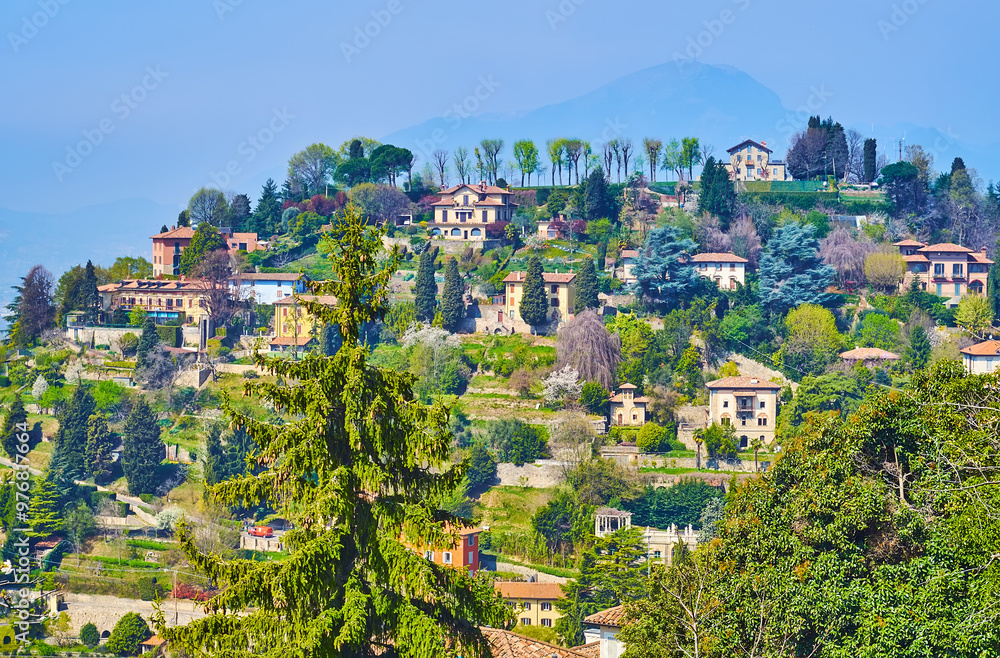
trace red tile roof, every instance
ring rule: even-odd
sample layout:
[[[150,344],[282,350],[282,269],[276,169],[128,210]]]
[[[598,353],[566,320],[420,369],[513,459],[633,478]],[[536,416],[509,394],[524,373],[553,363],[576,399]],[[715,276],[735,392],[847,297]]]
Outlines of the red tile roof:
[[[524,582],[498,582],[494,584],[495,588],[504,599],[546,599],[553,600],[566,597],[558,583]]]
[[[624,250],[620,251],[620,258],[637,258],[641,253],[637,250],[632,250]]]
[[[291,295],[289,295],[273,302],[276,305],[291,305],[300,304],[304,301],[313,301],[322,303],[328,305],[337,305],[337,300],[335,296],[321,295],[322,296],[310,295],[299,295],[298,297]]]
[[[634,389],[638,388],[636,386],[629,383],[626,383],[619,386],[619,390]]]
[[[710,389],[725,389],[729,388],[779,390],[782,387],[780,385],[765,381],[761,379],[744,376],[738,376],[736,377],[727,377],[707,383],[706,387]]]
[[[731,154],[736,151],[739,150],[745,146],[749,145],[757,147],[758,149],[766,152],[770,154],[770,153],[774,152],[762,144],[752,139],[748,139],[729,149],[727,149],[727,153]]]
[[[952,243],[940,243],[921,248],[917,251],[924,252],[947,252],[972,253],[971,249]]]
[[[624,606],[621,605],[600,611],[585,618],[584,623],[606,626],[620,627],[620,623],[624,613]]]
[[[984,253],[980,252],[972,252],[970,255],[971,258],[978,263],[985,264],[992,264],[995,262],[988,258]]]
[[[448,194],[453,194],[464,188],[468,188],[473,192],[479,194],[511,194],[511,192],[506,189],[491,185],[485,185],[485,192],[479,184],[473,184],[460,184],[444,190],[440,190],[439,194],[443,195]]]
[[[691,261],[693,262],[746,263],[750,262],[748,260],[731,253],[702,253],[692,256]]]
[[[903,256],[903,260],[908,263],[913,262],[918,262],[929,263],[930,261],[927,257],[922,254],[911,255]]]
[[[522,636],[506,630],[489,628],[480,628],[489,645],[493,658],[587,658],[593,655],[590,653],[583,654],[574,649],[568,649]]]
[[[598,641],[572,648],[577,653],[588,658],[600,658],[600,642]]]
[[[926,246],[925,243],[910,239],[907,239],[894,243],[893,246],[902,247],[911,246],[922,247]]]
[[[995,356],[1000,355],[1000,341],[996,340],[990,340],[969,347],[961,350],[961,353],[972,356]]]
[[[869,348],[861,347],[839,354],[840,358],[847,360],[899,360],[899,355],[877,348]]]
[[[543,280],[547,283],[570,283],[575,277],[576,273],[543,273]],[[502,281],[505,283],[524,282],[525,272],[512,272]]]
[[[638,405],[645,404],[649,402],[650,398],[643,396],[631,398],[634,405]],[[615,402],[622,403],[625,399],[623,394],[617,394],[609,399],[610,402]]]
[[[190,239],[194,236],[195,230],[190,227],[179,227],[150,237],[152,239]]]
[[[307,336],[299,336],[297,339],[292,337],[277,337],[271,340],[269,345],[278,346],[287,346],[296,345],[300,347],[307,345],[312,340],[311,336],[305,335]]]

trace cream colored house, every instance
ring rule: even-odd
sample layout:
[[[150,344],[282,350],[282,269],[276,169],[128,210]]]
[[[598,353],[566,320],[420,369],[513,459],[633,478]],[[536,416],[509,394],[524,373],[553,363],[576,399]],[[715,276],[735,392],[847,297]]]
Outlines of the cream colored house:
[[[993,261],[987,258],[985,246],[978,252],[962,246],[951,243],[942,243],[929,245],[913,240],[905,240],[893,244],[898,248],[906,264],[906,271],[899,288],[905,292],[911,286],[911,282],[916,281],[921,290],[948,298],[945,305],[953,307],[967,294],[983,295],[987,289],[988,272]]]
[[[270,344],[271,351],[301,350],[312,341],[318,338],[320,328],[314,328],[314,317],[310,315],[302,304],[301,300],[315,301],[331,306],[336,305],[336,298],[332,296],[301,295],[284,297],[274,302],[274,311],[275,335]]]
[[[209,315],[207,296],[210,285],[199,280],[182,281],[174,280],[122,280],[124,281],[99,286],[98,291],[102,299],[102,310],[111,313],[119,309],[129,312],[137,308],[143,310],[158,323],[182,320],[186,323],[196,324]]]
[[[514,611],[517,622],[524,626],[541,626],[551,628],[562,615],[556,608],[555,602],[566,597],[558,583],[525,582],[495,582],[494,588]]]
[[[486,226],[501,221],[510,221],[517,204],[512,201],[512,194],[509,190],[490,185],[484,181],[477,185],[469,184],[458,185],[440,192],[441,199],[434,204],[434,223],[432,234],[450,240],[486,240]]]
[[[627,249],[621,251],[619,256],[621,267],[621,279],[625,284],[636,282],[637,278],[634,273],[634,267],[641,253],[637,250]]]
[[[727,150],[731,161],[725,165],[733,181],[784,181],[793,179],[787,174],[785,162],[770,158],[773,151],[767,148],[766,142],[760,143],[753,140],[745,140],[745,141]]]
[[[627,383],[620,386],[616,395],[609,400],[611,424],[621,426],[643,426],[646,422],[646,409],[649,399],[645,397],[635,397],[636,386]]]
[[[647,548],[650,559],[663,561],[667,565],[672,564],[675,549],[679,543],[683,542],[690,551],[696,550],[698,543],[698,533],[690,524],[685,528],[678,528],[675,524],[664,530],[650,527],[644,528],[642,542]]]
[[[1000,340],[989,340],[961,350],[963,363],[967,371],[971,374],[989,374],[995,372],[1000,366]]]
[[[624,606],[618,606],[600,611],[584,619],[584,635],[586,644],[599,643],[599,658],[621,658],[625,651],[626,647],[624,642],[618,640],[617,636],[622,627],[622,619],[624,615]]]
[[[691,262],[700,276],[713,280],[720,290],[736,290],[737,284],[745,285],[746,268],[748,260],[731,253],[704,253],[691,256]]]
[[[730,426],[734,428],[741,448],[747,448],[753,440],[757,439],[766,444],[773,442],[778,411],[778,397],[781,386],[752,377],[738,376],[720,379],[707,384],[710,393],[709,410],[710,422],[723,426]]]
[[[572,319],[575,312],[575,273],[542,273],[548,299],[548,308],[547,317],[548,321],[557,323]],[[504,279],[505,289],[504,312],[507,318],[514,321],[519,319],[519,305],[522,298],[525,272],[512,272]],[[497,320],[502,323],[506,320],[502,317]]]

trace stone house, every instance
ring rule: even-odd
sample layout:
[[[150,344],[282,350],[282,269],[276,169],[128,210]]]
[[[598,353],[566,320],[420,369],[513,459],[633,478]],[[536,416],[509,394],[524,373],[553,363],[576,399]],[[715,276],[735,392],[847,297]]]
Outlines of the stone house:
[[[636,427],[644,425],[647,417],[646,410],[649,399],[643,396],[635,397],[636,386],[627,383],[620,386],[617,394],[610,398],[609,404],[611,425]]]
[[[720,379],[706,384],[710,394],[709,409],[710,422],[722,426],[734,427],[740,448],[747,449],[754,438],[758,438],[764,445],[774,441],[776,420],[778,412],[778,396],[782,386],[770,382],[766,382],[754,377],[738,376]]]

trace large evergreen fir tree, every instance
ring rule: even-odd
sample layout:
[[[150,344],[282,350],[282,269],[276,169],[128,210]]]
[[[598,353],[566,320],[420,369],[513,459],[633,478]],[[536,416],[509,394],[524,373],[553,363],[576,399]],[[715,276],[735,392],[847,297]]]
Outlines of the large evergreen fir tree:
[[[160,342],[155,323],[152,317],[147,315],[144,322],[141,336],[139,338],[136,350],[137,359],[136,364],[136,370],[140,370],[148,365],[147,361],[149,356],[156,348]]]
[[[58,511],[59,510],[60,494],[51,473],[47,472],[41,477],[36,478],[29,505],[28,514],[28,522],[31,529],[29,535],[37,537],[47,537],[61,528],[62,524]]]
[[[542,265],[540,259],[536,256],[532,256],[529,261],[522,289],[522,297],[519,304],[519,312],[523,321],[534,327],[544,324],[547,320],[548,306],[548,297],[545,286]]]
[[[8,457],[13,458],[17,452],[17,447],[19,443],[18,437],[21,433],[19,426],[23,427],[27,425],[27,413],[20,395],[15,395],[14,400],[8,413],[4,416],[4,420],[0,434],[0,440],[2,440],[3,448]]]
[[[435,281],[435,267],[434,263],[436,250],[432,247],[428,247],[420,256],[417,274],[413,289],[417,321],[430,323],[434,319],[436,307],[437,287]]]
[[[101,414],[90,415],[88,422],[86,449],[86,462],[89,473],[94,479],[97,484],[105,484],[110,480],[113,466],[113,452],[115,445],[114,435],[110,432],[105,417]]]
[[[134,495],[154,493],[159,483],[157,471],[165,456],[165,448],[160,435],[160,428],[154,413],[144,398],[140,397],[135,403],[124,425],[123,437],[122,467],[128,484],[129,492]]]
[[[55,437],[53,457],[52,456],[53,468],[61,479],[70,480],[83,478],[88,475],[86,456],[88,437],[88,422],[95,409],[95,401],[87,389],[82,384],[77,386],[73,395],[63,408],[59,416],[59,426]]]
[[[784,314],[789,310],[805,303],[822,305],[828,303],[831,297],[825,290],[833,282],[835,271],[831,266],[824,264],[818,253],[818,242],[814,237],[815,229],[813,225],[790,222],[775,230],[760,261],[759,270],[759,293],[762,308],[766,308],[772,314]]]
[[[598,284],[594,261],[589,257],[585,257],[582,265],[576,279],[576,286],[575,307],[577,312],[592,308],[596,308],[600,306]]]
[[[699,210],[710,213],[718,217],[723,231],[727,229],[735,211],[737,199],[734,184],[724,164],[713,157],[709,157],[704,167],[701,178],[701,194],[699,198]]]
[[[269,178],[263,186],[261,195],[258,201],[252,216],[252,224],[259,237],[271,236],[277,232],[280,226],[282,210],[282,204],[279,198],[277,185],[274,180]]]
[[[510,616],[489,579],[430,562],[410,546],[447,546],[464,521],[439,510],[437,503],[461,483],[465,467],[446,465],[452,448],[446,408],[425,405],[413,397],[413,375],[370,365],[368,348],[361,339],[363,325],[383,318],[388,306],[388,286],[397,261],[380,259],[383,232],[367,225],[357,208],[349,207],[340,221],[340,238],[324,237],[319,249],[330,257],[334,275],[327,282],[311,285],[314,292],[337,297],[336,308],[307,301],[303,303],[318,322],[337,325],[344,344],[333,356],[310,354],[298,362],[255,354],[256,364],[285,383],[245,382],[245,394],[259,397],[284,414],[283,422],[272,424],[241,413],[228,402],[224,406],[235,427],[244,428],[257,445],[257,463],[268,468],[220,483],[211,490],[219,501],[233,506],[271,501],[295,526],[282,539],[292,554],[278,563],[231,560],[200,552],[186,524],[178,530],[189,560],[223,588],[209,603],[209,616],[185,626],[167,628],[162,614],[157,619],[157,633],[186,654],[235,656],[444,657],[490,655],[477,626],[503,627]]]
[[[452,333],[458,330],[466,313],[464,298],[464,284],[460,275],[457,260],[453,257],[448,259],[446,267],[444,287],[442,293],[441,309],[443,328]]]
[[[703,291],[707,285],[695,270],[690,260],[690,255],[694,253],[698,245],[692,240],[682,237],[679,230],[672,225],[651,230],[634,266],[638,287],[646,303],[665,306],[671,309],[691,300],[694,296]]]

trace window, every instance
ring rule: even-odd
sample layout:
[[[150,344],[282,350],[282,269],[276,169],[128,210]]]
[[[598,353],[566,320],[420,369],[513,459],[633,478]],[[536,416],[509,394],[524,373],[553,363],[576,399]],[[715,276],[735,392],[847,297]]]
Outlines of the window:
[[[482,212],[482,220],[483,222],[487,222],[488,220],[488,211],[484,210]]]
[[[961,284],[956,283],[955,286],[955,296],[960,296],[961,294]]]
[[[722,265],[721,263],[717,263],[716,265],[716,269],[717,271],[722,270]]]
[[[552,299],[551,297],[551,307],[555,308],[559,307],[559,300],[557,297],[553,297]]]
[[[471,565],[474,561],[474,553],[471,551],[468,552],[468,556],[467,563]]]
[[[959,278],[964,276],[964,266],[961,264],[953,264],[952,277]]]
[[[521,618],[520,621],[523,626],[530,626],[532,622],[530,618]]]
[[[731,263],[730,266],[730,271],[735,271],[736,269],[736,265],[735,263]]]
[[[765,409],[766,407],[766,402],[762,400],[761,402],[760,400],[759,408],[761,409]]]
[[[766,417],[760,417],[756,420],[758,421],[758,426],[767,426],[768,422]]]
[[[724,400],[723,403],[723,408],[728,408],[729,406],[729,402],[728,400]]]
[[[433,555],[434,555],[433,551],[428,550],[424,552],[424,558],[428,560],[433,561]]]
[[[470,535],[468,538],[468,545],[473,548],[476,544],[476,535]]]
[[[530,611],[531,609],[531,603],[529,602],[524,602],[523,605],[523,609],[526,611]]]
[[[464,206],[468,206],[469,204],[469,195],[463,195],[463,204]]]
[[[552,603],[550,602],[543,602],[539,605],[541,605],[541,610],[544,611],[551,611],[552,609]]]
[[[442,222],[447,222],[448,220],[448,212],[446,209],[442,210]]]
[[[934,272],[935,276],[943,276],[945,268],[944,264],[939,263],[934,265]]]
[[[937,296],[942,296],[943,294],[943,288],[941,283],[936,284],[936,292]]]
[[[552,627],[553,624],[552,619],[546,618],[541,620],[541,625],[545,627]]]
[[[450,552],[444,552],[443,555],[443,560],[444,564],[452,564],[453,560],[452,559],[452,553]]]
[[[657,550],[653,552],[653,557],[657,559],[661,558],[661,551]]]
[[[557,285],[552,285],[551,288],[551,292],[554,294],[558,293],[559,289],[559,286]]]

